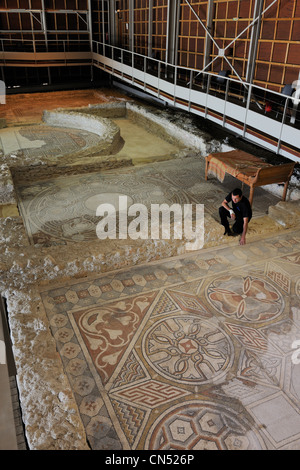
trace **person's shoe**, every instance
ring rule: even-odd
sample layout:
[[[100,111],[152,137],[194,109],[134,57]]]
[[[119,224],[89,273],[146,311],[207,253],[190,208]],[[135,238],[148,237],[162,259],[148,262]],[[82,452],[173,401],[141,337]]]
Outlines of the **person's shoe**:
[[[224,235],[233,236],[234,235],[229,227],[225,229]]]

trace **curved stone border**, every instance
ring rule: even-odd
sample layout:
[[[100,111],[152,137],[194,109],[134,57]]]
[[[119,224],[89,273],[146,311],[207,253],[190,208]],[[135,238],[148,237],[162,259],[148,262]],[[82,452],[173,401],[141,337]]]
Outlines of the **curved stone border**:
[[[125,116],[138,124],[143,126],[153,133],[172,143],[176,143],[185,151],[192,150],[196,151],[203,157],[212,152],[232,150],[234,149],[225,145],[223,141],[218,139],[212,139],[210,135],[206,132],[198,129],[196,134],[193,125],[188,123],[188,116],[186,123],[174,118],[172,122],[170,120],[170,115],[161,110],[159,114],[155,114],[145,106],[138,105],[127,100],[126,102],[90,105],[87,109],[78,109],[79,112],[93,113],[93,115],[101,116],[111,118],[116,116],[116,114],[120,117]]]
[[[16,202],[16,196],[12,177],[10,169],[8,165],[7,164],[4,164],[0,165],[0,204],[15,204]]]
[[[96,146],[88,149],[89,155],[93,154],[95,148],[97,150],[99,155],[100,147],[104,148],[107,154],[112,153],[112,149],[120,141],[120,129],[112,120],[98,116],[97,116],[75,111],[57,109],[53,111],[44,111],[42,119],[44,123],[50,126],[76,129],[94,133],[100,138],[100,143]]]

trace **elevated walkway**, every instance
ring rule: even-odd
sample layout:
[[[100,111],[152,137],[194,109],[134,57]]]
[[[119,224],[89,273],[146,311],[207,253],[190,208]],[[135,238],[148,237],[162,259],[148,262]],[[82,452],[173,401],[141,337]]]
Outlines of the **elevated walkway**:
[[[297,145],[300,135],[300,122],[298,118],[298,101],[295,96],[289,96],[259,87],[250,83],[224,76],[221,84],[215,74],[188,68],[180,67],[110,45],[92,41],[92,51],[86,48],[90,45],[84,44],[85,50],[79,50],[82,45],[78,43],[78,51],[67,49],[67,45],[63,43],[64,51],[50,52],[41,51],[21,52],[5,50],[5,43],[0,54],[0,65],[6,67],[25,67],[86,66],[93,66],[104,71],[122,83],[162,101],[167,104],[202,117],[217,124],[248,141],[294,161],[299,162],[300,152]],[[272,112],[266,112],[267,106],[272,108]]]
[[[287,96],[261,88],[252,84],[223,76],[224,84],[219,86],[216,74],[171,65],[154,59],[111,46],[94,43],[93,65],[110,74],[121,82],[161,100],[167,104],[194,114],[213,122],[248,141],[294,161],[299,162],[300,156],[299,148],[294,144],[299,141],[300,133],[297,117],[298,109],[298,101],[295,97]],[[273,111],[267,114],[265,110],[266,103],[272,103]]]

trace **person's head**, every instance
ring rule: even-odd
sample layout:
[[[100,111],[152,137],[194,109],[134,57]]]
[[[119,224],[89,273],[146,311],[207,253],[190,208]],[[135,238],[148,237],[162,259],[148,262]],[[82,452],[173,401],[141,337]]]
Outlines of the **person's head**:
[[[232,200],[235,203],[241,202],[240,201],[242,198],[242,192],[240,188],[237,188],[232,191],[232,196],[231,194]]]

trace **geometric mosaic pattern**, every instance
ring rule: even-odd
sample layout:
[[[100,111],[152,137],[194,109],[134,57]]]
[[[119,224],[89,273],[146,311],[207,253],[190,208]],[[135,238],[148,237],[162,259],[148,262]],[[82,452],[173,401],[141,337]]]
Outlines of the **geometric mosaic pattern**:
[[[149,169],[146,174],[134,168],[116,172],[98,173],[83,175],[73,175],[67,178],[62,177],[36,183],[29,186],[21,186],[17,189],[20,202],[20,209],[26,224],[26,228],[30,239],[33,244],[42,244],[47,245],[62,244],[93,240],[97,240],[96,227],[100,219],[96,214],[97,207],[101,204],[109,202],[114,205],[118,213],[119,203],[119,196],[126,196],[129,205],[142,203],[150,209],[150,204],[160,204],[164,202],[171,205],[189,203],[190,199],[184,190],[180,190],[166,178],[155,170]]]
[[[264,240],[233,249],[223,248],[201,250],[189,255],[101,275],[90,279],[70,282],[66,285],[41,291],[41,295],[64,367],[74,394],[90,445],[94,449],[124,450],[135,449],[163,450],[231,449],[295,449],[300,447],[300,365],[292,363],[293,342],[300,339],[300,324],[299,291],[300,282],[299,259],[300,237],[295,233],[282,233],[275,238]],[[286,282],[281,282],[284,276],[289,279],[288,288]],[[274,266],[278,275],[273,276]]]
[[[188,402],[173,408],[166,413],[154,423],[153,428],[149,434],[150,438],[145,446],[149,449],[162,450],[250,450],[254,449],[259,450],[265,448],[263,441],[251,428],[250,422],[248,423],[235,412],[228,407],[199,401],[200,402]]]
[[[245,276],[227,275],[220,278],[215,278],[208,288],[208,298],[210,302],[218,311],[226,316],[238,318],[239,320],[261,322],[275,318],[281,314],[284,308],[284,301],[283,297],[277,289],[262,278],[254,278],[251,276]]]
[[[203,174],[203,162],[199,159],[193,159],[188,164],[189,168],[181,163],[169,161],[160,163],[159,169],[155,164],[138,167],[129,167],[122,170],[61,177],[19,186],[16,189],[18,196],[20,211],[25,222],[27,232],[31,243],[40,246],[63,245],[79,242],[97,240],[96,227],[101,218],[96,215],[97,207],[103,203],[112,203],[118,212],[119,205],[119,196],[126,196],[128,205],[141,204],[145,205],[150,213],[150,204],[190,204],[194,203],[205,204],[206,213],[217,219],[216,206],[224,196],[224,189],[218,188],[215,184],[202,180],[199,184],[199,175]],[[264,215],[268,206],[277,202],[277,198],[265,192],[263,197],[256,196],[256,202],[253,217]],[[212,256],[208,263],[214,263],[216,259]]]
[[[175,380],[180,383],[201,384],[214,379],[215,380],[224,375],[225,371],[230,367],[233,356],[233,347],[230,339],[226,333],[212,323],[205,322],[200,316],[182,315],[169,317],[156,322],[144,337],[143,350],[144,356],[151,367],[158,372],[161,376]]]

